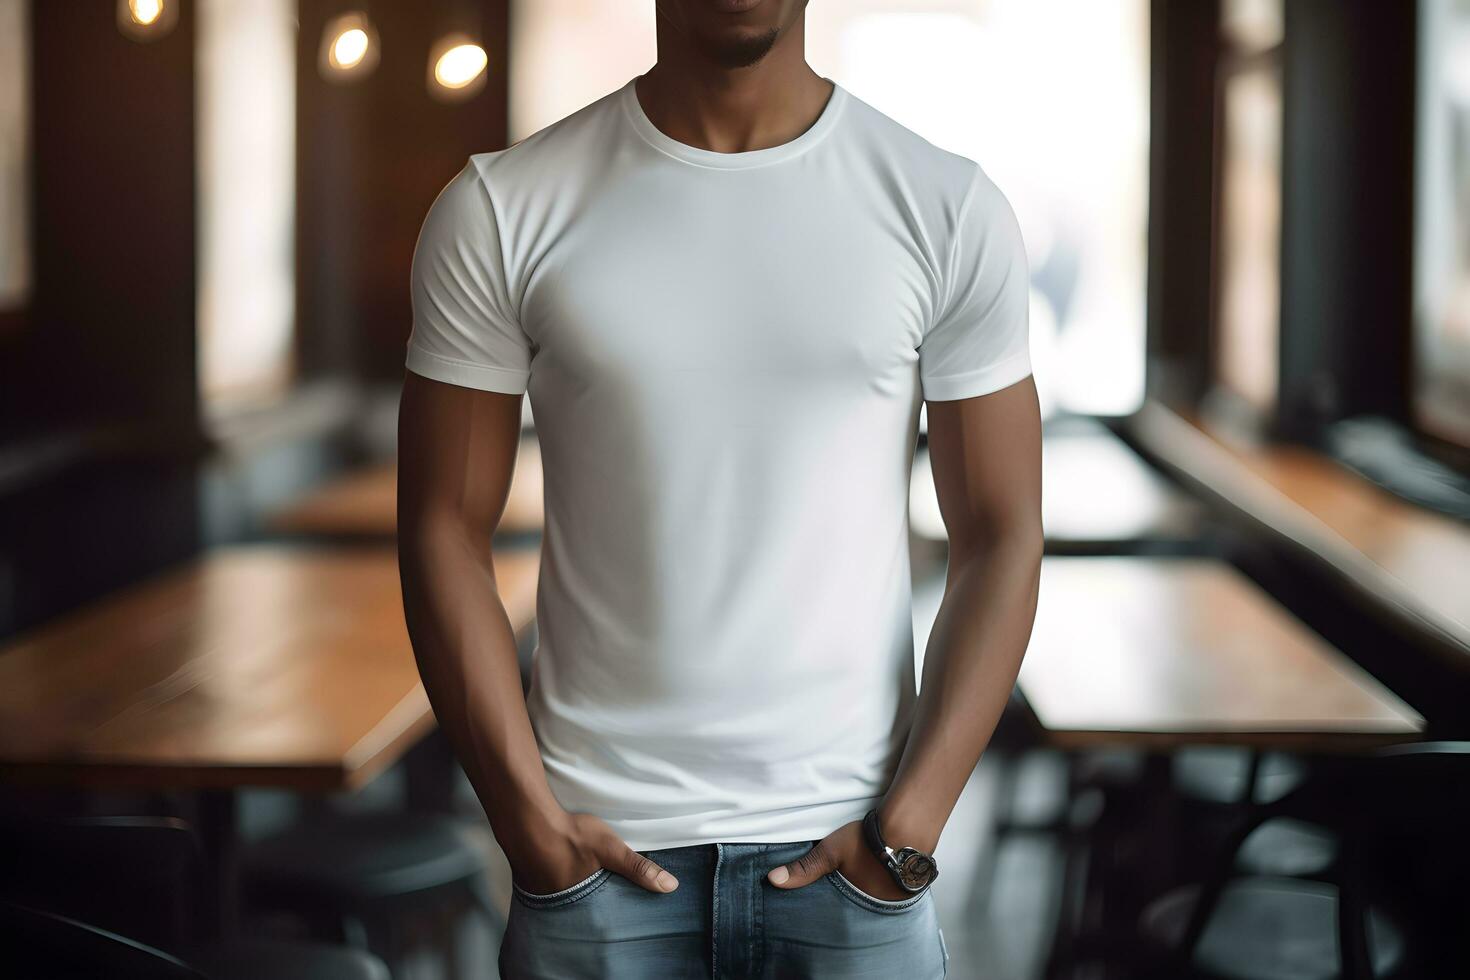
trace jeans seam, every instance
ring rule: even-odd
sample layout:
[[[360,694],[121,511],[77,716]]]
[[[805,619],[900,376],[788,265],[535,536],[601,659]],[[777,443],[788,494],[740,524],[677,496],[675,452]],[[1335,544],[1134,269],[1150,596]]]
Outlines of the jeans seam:
[[[928,893],[928,886],[921,892],[910,898],[891,902],[867,895],[850,882],[835,869],[825,876],[831,885],[855,903],[870,910],[882,913],[898,913],[908,911],[918,904]]]
[[[512,881],[513,892],[526,904],[538,908],[557,907],[575,902],[596,890],[612,873],[609,869],[599,868],[584,879],[564,889],[551,893],[541,894],[531,893]]]
[[[749,968],[754,976],[763,976],[764,953],[767,942],[765,934],[765,893],[766,879],[762,876],[757,878],[751,894],[753,925],[749,948]]]
[[[719,918],[719,878],[723,855],[723,848],[721,844],[716,842],[716,859],[713,873],[712,890],[711,966],[711,977],[718,980],[718,951],[720,939],[718,926]]]

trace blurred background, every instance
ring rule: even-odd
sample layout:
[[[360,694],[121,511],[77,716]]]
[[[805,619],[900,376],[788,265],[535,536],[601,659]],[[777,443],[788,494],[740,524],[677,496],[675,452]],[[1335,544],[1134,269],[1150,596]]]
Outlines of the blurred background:
[[[1045,561],[1036,629],[1008,712],[944,833],[934,889],[954,977],[1444,977],[1466,975],[1470,702],[1470,0],[816,0],[806,14],[810,65],[936,144],[978,160],[1015,205],[1031,262],[1031,349],[1045,417]],[[14,976],[492,977],[511,882],[476,799],[434,727],[402,622],[394,544],[394,426],[409,320],[408,263],[428,204],[471,154],[506,147],[617,87],[655,62],[652,0],[0,0],[0,971]],[[521,640],[523,673],[533,656],[542,483],[529,403],[511,500],[492,545],[503,599]],[[944,587],[945,539],[921,436],[910,495],[918,656]]]

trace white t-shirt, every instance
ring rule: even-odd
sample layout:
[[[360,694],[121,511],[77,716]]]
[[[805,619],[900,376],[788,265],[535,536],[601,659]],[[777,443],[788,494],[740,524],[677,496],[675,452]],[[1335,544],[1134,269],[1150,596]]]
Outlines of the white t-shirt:
[[[419,375],[466,387],[528,395],[544,468],[546,510],[529,712],[552,792],[568,811],[598,814],[636,850],[714,842],[781,842],[820,838],[881,802],[905,744],[916,699],[907,497],[920,403],[992,393],[1029,375],[1027,259],[1010,204],[975,161],[938,148],[837,85],[816,123],[791,142],[729,155],[687,145],[662,133],[643,112],[632,81],[510,147],[474,155],[434,202],[420,233],[411,271],[414,319],[405,366]]]

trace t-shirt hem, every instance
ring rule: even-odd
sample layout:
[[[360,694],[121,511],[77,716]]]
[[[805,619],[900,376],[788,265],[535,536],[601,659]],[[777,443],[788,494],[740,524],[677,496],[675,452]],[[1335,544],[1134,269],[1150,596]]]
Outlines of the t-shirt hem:
[[[407,369],[430,379],[480,390],[511,394],[521,394],[527,390],[530,371],[486,365],[444,357],[409,343],[405,363]]]
[[[1029,351],[1022,351],[992,365],[972,371],[946,376],[921,378],[924,399],[930,401],[957,400],[991,393],[1019,382],[1032,373]]]
[[[703,832],[689,828],[683,818],[671,818],[666,826],[659,829],[638,826],[614,817],[604,817],[605,822],[635,851],[659,850],[715,843],[791,843],[820,840],[847,823],[862,818],[868,810],[878,806],[883,798],[881,794],[871,798],[816,805],[803,811],[802,819],[781,823],[760,831],[741,829],[740,822],[729,822],[719,829],[709,829]]]

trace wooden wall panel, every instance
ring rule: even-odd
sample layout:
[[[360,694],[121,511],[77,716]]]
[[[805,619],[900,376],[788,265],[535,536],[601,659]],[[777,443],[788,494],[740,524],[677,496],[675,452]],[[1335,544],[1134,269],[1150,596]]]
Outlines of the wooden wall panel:
[[[412,4],[380,3],[370,7],[381,46],[381,59],[370,77],[346,85],[324,81],[316,60],[327,21],[345,10],[341,2],[301,0],[298,81],[298,350],[303,371],[308,375],[347,373],[369,380],[398,380],[410,324],[409,265],[422,219],[437,193],[474,153],[502,148],[507,143],[507,0],[459,4],[438,0]],[[465,103],[447,104],[432,99],[426,85],[429,48],[467,8],[477,16],[489,60],[487,84]]]

